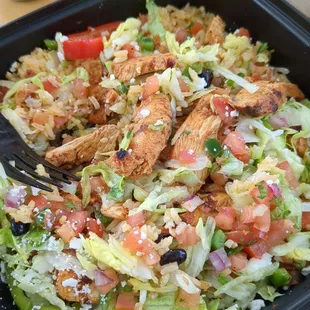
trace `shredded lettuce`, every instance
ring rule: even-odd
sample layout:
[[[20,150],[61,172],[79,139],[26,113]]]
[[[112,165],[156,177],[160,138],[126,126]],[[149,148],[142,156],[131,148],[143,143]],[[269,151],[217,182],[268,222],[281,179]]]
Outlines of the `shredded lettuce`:
[[[244,163],[236,158],[229,150],[225,150],[223,155],[220,157],[222,158],[220,166],[221,166],[220,172],[227,176],[238,176],[242,174],[243,173]]]
[[[179,182],[184,184],[188,186],[195,186],[202,183],[197,176],[193,171],[185,167],[181,167],[175,170],[162,169],[158,170],[159,174],[159,177],[161,181],[167,184],[171,184],[174,182]]]
[[[63,42],[69,39],[68,37],[59,32],[57,32],[55,36],[55,40],[57,43],[57,55],[60,62],[63,62],[65,60],[63,46]]]
[[[158,7],[153,0],[147,0],[146,3],[146,8],[148,12],[148,29],[151,34],[155,35],[159,35],[162,40],[164,40],[165,39],[166,31],[163,26],[161,22],[161,20]]]
[[[94,258],[99,262],[103,263],[119,272],[123,273],[142,281],[153,279],[154,277],[153,271],[139,258],[136,256],[131,254],[129,250],[125,249],[115,238],[110,235],[108,242],[103,239],[99,238],[96,234],[90,232],[90,237],[82,241],[84,248],[87,254]]]
[[[223,76],[228,80],[232,80],[233,81],[238,85],[246,89],[247,91],[251,93],[255,93],[259,88],[258,86],[249,82],[243,78],[235,74],[226,68],[225,67],[217,66],[215,70],[215,73]]]
[[[124,138],[122,140],[120,144],[120,149],[127,150],[130,144],[131,140],[133,136],[133,131],[129,130],[126,130],[124,134]]]
[[[163,287],[153,286],[148,282],[142,282],[136,279],[132,278],[127,281],[133,286],[133,290],[136,291],[138,291],[145,290],[149,292],[166,293],[173,292],[177,290],[178,289],[177,286],[174,285],[169,283]]]
[[[278,293],[274,287],[269,285],[267,285],[263,280],[263,282],[260,286],[259,284],[259,288],[257,292],[263,299],[268,301],[272,302],[276,299],[275,298],[282,296],[283,294]]]
[[[202,47],[198,49],[195,45],[195,39],[194,37],[190,39],[185,41],[181,45],[177,42],[175,34],[168,32],[166,34],[166,39],[167,45],[169,52],[175,54],[180,62],[185,63],[183,64],[191,65],[198,62],[214,62],[218,61],[217,56],[219,49],[219,44],[211,45],[207,45]]]
[[[67,84],[71,82],[72,81],[77,78],[82,80],[87,83],[89,82],[89,75],[86,69],[82,67],[78,67],[74,72],[67,76],[64,76],[61,80],[63,84]]]
[[[182,196],[188,193],[187,188],[185,187],[170,187],[165,190],[162,187],[162,185],[156,185],[154,189],[148,196],[144,201],[138,208],[132,210],[131,209],[129,214],[132,215],[140,212],[144,210],[153,212],[157,207],[158,205],[166,203],[179,196]]]
[[[82,172],[81,184],[83,192],[83,196],[82,203],[86,207],[90,200],[90,193],[91,187],[89,177],[95,175],[102,175],[103,178],[106,184],[110,187],[112,192],[109,194],[115,197],[115,195],[120,196],[118,195],[124,192],[124,178],[118,175],[110,168],[103,162],[100,162],[96,165],[91,165],[84,168]]]
[[[213,217],[208,217],[205,227],[201,218],[200,218],[196,227],[196,232],[198,236],[202,239],[195,245],[187,248],[187,258],[184,264],[184,268],[185,272],[194,277],[197,277],[203,269],[205,263],[209,254],[211,246],[211,242],[214,232],[216,224]]]
[[[156,310],[160,309],[171,310],[176,310],[175,304],[176,302],[177,296],[177,292],[170,292],[172,293],[161,294],[158,296],[154,298],[147,298],[145,304],[144,302],[143,309],[146,310]]]

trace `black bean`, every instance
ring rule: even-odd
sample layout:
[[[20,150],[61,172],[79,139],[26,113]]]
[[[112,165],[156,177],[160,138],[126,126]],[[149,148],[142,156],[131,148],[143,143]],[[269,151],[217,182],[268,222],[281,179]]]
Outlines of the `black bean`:
[[[199,77],[204,78],[207,84],[205,88],[207,88],[211,85],[211,81],[213,77],[213,74],[211,70],[203,68],[201,74],[200,72]]]
[[[187,254],[185,250],[183,249],[172,249],[174,250],[170,250],[163,255],[161,256],[160,263],[161,266],[171,263],[176,262],[179,264],[183,263],[186,259],[187,258]]]
[[[119,159],[120,160],[124,158],[125,156],[126,158],[127,152],[127,151],[123,149],[121,149],[116,153],[117,159]]]
[[[20,236],[25,234],[29,231],[30,225],[31,224],[27,224],[20,222],[15,222],[14,218],[11,222],[11,230],[13,235],[16,236]]]
[[[159,234],[159,235],[156,241],[155,242],[155,243],[159,243],[161,240],[166,238],[170,236],[172,236],[168,233],[163,233]]]

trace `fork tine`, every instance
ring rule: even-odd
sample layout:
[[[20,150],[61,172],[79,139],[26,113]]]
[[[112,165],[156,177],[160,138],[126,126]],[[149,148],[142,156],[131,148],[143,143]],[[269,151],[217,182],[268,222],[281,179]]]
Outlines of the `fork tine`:
[[[31,168],[27,165],[15,154],[13,154],[13,155],[15,159],[15,165],[18,169],[23,170],[36,179],[56,186],[60,188],[64,187],[56,181],[47,177],[41,176],[38,174]]]
[[[48,168],[53,171],[57,172],[67,177],[74,179],[75,181],[79,181],[80,179],[80,178],[74,175],[69,172],[59,168],[53,165],[41,157],[30,148],[27,145],[27,149],[24,149],[26,154],[27,155],[35,160],[44,166]]]
[[[1,160],[2,164],[8,176],[18,181],[29,185],[35,187],[49,192],[53,192],[53,190],[52,189],[22,173],[17,169],[9,164],[6,160]]]
[[[36,168],[36,164],[32,162],[32,158],[23,153],[19,154],[14,153],[13,155],[15,159],[17,159],[27,166],[32,170],[32,173],[34,173],[33,170],[37,169]],[[51,179],[46,178],[45,182],[50,183],[59,187],[60,187],[60,184],[55,183],[55,184],[50,181],[52,179],[59,182],[63,182],[68,184],[72,184],[71,183],[70,181],[66,179],[61,177],[61,175],[59,176],[49,172],[49,175]],[[25,169],[24,169],[25,171],[27,170]],[[43,182],[43,179],[42,180]]]

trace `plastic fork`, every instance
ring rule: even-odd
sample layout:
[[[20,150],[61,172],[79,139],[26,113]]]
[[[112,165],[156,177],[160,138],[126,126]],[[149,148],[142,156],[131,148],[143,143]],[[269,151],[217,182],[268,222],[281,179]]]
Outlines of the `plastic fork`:
[[[13,179],[23,183],[50,192],[54,191],[51,188],[37,181],[39,180],[52,185],[62,188],[61,182],[71,184],[69,178],[78,181],[78,177],[68,172],[53,165],[41,157],[25,143],[16,130],[4,116],[0,112],[0,161],[2,164],[7,175]],[[49,177],[41,176],[35,171],[38,164],[42,164],[45,168],[49,175]],[[15,165],[12,165],[14,161]]]

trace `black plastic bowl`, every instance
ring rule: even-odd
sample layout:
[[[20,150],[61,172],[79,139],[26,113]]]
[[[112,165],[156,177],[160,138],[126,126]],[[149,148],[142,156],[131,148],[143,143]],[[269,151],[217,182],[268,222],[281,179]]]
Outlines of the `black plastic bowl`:
[[[273,65],[290,69],[289,79],[299,85],[308,97],[310,96],[310,21],[285,2],[281,0],[267,1],[263,0],[156,0],[157,4],[162,5],[172,4],[180,7],[185,6],[187,2],[197,6],[205,5],[207,11],[213,12],[222,16],[231,31],[241,26],[247,28],[255,40],[267,41],[270,47],[275,50],[272,61]],[[89,26],[94,26],[108,22],[125,19],[130,16],[136,16],[140,13],[145,11],[145,0],[58,0],[53,4],[26,16],[0,29],[0,78],[4,78],[6,72],[12,63],[22,55],[29,53],[34,47],[42,46],[44,38],[53,38],[56,32],[71,33],[84,30]],[[266,307],[265,309],[291,310],[310,309],[310,276],[299,284],[290,288],[283,297],[277,299],[273,304]],[[2,283],[0,287],[0,309],[14,309],[10,293],[6,285]]]

